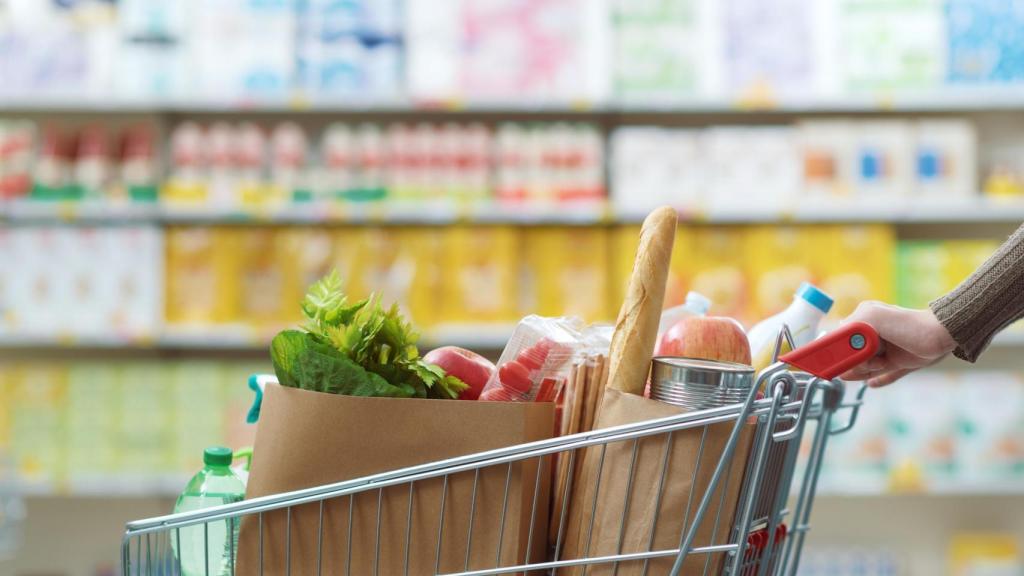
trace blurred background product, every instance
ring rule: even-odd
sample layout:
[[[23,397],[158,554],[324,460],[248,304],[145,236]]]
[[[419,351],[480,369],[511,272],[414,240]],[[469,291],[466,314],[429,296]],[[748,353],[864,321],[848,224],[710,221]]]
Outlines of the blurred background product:
[[[920,308],[967,277],[1024,218],[1024,12],[1018,2],[990,0],[387,0],[335,2],[324,0],[0,0],[0,574],[92,576],[117,572],[117,543],[125,520],[167,513],[209,445],[250,445],[248,375],[271,370],[266,345],[273,332],[298,322],[296,303],[313,280],[337,268],[353,298],[379,293],[424,331],[421,346],[460,345],[495,359],[523,315],[579,315],[588,322],[614,320],[633,262],[640,220],[651,207],[669,204],[681,213],[665,305],[680,306],[691,289],[712,301],[708,315],[737,317],[747,327],[786,308],[803,281],[812,283],[835,300],[819,327],[830,328],[867,298]],[[1024,470],[1024,338],[1016,326],[999,336],[977,367],[949,360],[871,396],[852,432],[835,438],[827,457],[803,574],[1019,574]],[[68,542],[66,553],[52,555],[52,541]]]

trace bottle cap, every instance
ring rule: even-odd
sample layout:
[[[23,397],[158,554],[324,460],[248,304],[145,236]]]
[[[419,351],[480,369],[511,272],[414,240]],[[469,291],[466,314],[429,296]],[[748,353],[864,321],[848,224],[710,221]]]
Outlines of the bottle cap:
[[[698,292],[694,291],[689,291],[686,296],[685,304],[688,309],[700,315],[705,315],[708,311],[712,303],[710,299]]]
[[[815,286],[807,282],[803,282],[796,292],[796,296],[809,303],[820,310],[824,313],[828,313],[833,304],[833,299],[825,293]]]
[[[205,465],[210,466],[230,466],[233,458],[233,453],[231,449],[223,446],[212,446],[205,449],[203,460]]]

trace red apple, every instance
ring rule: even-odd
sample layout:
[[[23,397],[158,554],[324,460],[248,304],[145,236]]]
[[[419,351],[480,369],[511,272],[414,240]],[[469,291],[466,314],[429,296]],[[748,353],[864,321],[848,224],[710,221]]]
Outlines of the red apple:
[[[459,399],[470,400],[477,400],[495,369],[494,364],[484,357],[467,349],[453,346],[445,346],[428,352],[423,359],[426,363],[438,365],[447,373],[460,379],[470,387],[460,393]]]
[[[732,318],[709,316],[690,316],[679,320],[664,333],[660,339],[656,351],[657,356],[674,356],[733,362],[750,365],[751,355],[748,339],[741,325]]]

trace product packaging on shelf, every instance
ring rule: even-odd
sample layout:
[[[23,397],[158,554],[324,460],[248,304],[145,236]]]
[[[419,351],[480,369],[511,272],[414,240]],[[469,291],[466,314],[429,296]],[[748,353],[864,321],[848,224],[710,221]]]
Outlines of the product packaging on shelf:
[[[253,326],[273,329],[288,324],[297,322],[301,319],[292,303],[301,300],[301,288],[298,284],[298,277],[289,273],[288,265],[295,255],[288,252],[286,243],[282,241],[282,229],[269,227],[222,230],[221,233],[228,235],[225,239],[235,257],[237,274],[232,280],[233,284],[230,289],[235,295],[237,321]]]
[[[958,385],[956,408],[958,424],[957,428],[956,469],[960,479],[967,485],[983,486],[987,483],[1010,485],[1020,481],[1024,476],[1024,382],[1019,374],[995,371],[972,370],[962,376],[963,381]]]
[[[836,37],[844,38],[838,53],[838,69],[841,76],[840,85],[844,91],[863,94],[880,91],[927,89],[936,85],[946,76],[945,23],[943,4],[939,2],[877,2],[873,0],[851,0],[840,4],[833,17]]]
[[[973,123],[967,120],[952,119],[919,121],[915,127],[915,192],[934,198],[957,201],[974,196],[978,188],[977,171],[977,137]]]
[[[747,228],[745,241],[747,270],[751,280],[751,312],[757,318],[763,318],[777,313],[789,306],[793,295],[804,282],[819,283],[820,265],[826,258],[817,258],[825,239],[826,227],[812,225],[786,226],[764,225]]]
[[[406,12],[406,85],[413,99],[435,102],[469,99],[477,100],[578,101],[594,102],[603,98],[607,90],[605,75],[608,65],[603,42],[606,25],[606,4],[578,0],[562,1],[542,0],[531,3],[511,3],[500,1],[466,2],[459,0],[446,0],[427,4],[410,3]],[[501,64],[496,66],[496,54],[501,54]]]
[[[611,155],[610,170],[612,203],[617,212],[625,214],[642,214],[661,205],[670,205],[685,209],[698,205],[702,199],[705,169],[701,155],[701,139],[699,130],[673,129],[643,126],[626,126],[615,129],[610,138]]]
[[[893,398],[888,404],[891,434],[889,453],[890,486],[895,490],[920,490],[930,483],[939,485],[950,482],[958,473],[956,468],[957,398],[959,393],[957,383],[941,372],[911,374],[903,378],[891,393]]]
[[[711,35],[707,33],[713,20],[709,4],[694,0],[674,0],[669,2],[647,3],[611,2],[611,42],[612,48],[611,87],[614,97],[628,101],[648,101],[669,102],[697,95],[708,89],[707,77],[717,66],[717,51],[709,50]]]
[[[119,468],[121,456],[120,444],[123,439],[118,435],[124,431],[119,428],[121,387],[117,367],[108,363],[89,362],[70,365],[67,370],[67,383],[65,419],[67,429],[65,450],[67,459],[67,475],[79,486],[88,483],[96,485],[106,479]],[[155,424],[151,420],[146,426]]]
[[[877,202],[890,203],[909,194],[913,187],[913,154],[914,134],[912,124],[906,121],[892,120],[873,120],[857,122],[854,133],[854,190],[860,202]]]
[[[551,228],[530,228],[523,233],[524,255],[521,280],[520,309],[524,314],[535,313],[544,316],[566,315],[577,316],[589,321],[608,320],[609,291],[608,280],[610,276],[606,264],[609,244],[607,235],[602,229],[569,227]]]
[[[896,241],[894,231],[890,226],[877,224],[867,225],[849,225],[824,227],[820,230],[818,240],[810,243],[815,263],[816,273],[820,287],[834,299],[832,318],[845,318],[852,313],[860,302],[867,300],[892,301],[894,280],[894,254],[896,250]]]
[[[854,132],[856,124],[852,121],[835,119],[825,120],[802,120],[797,126],[800,150],[803,168],[803,189],[806,197],[827,201],[832,201],[850,196],[855,173],[854,150]]]
[[[573,362],[584,345],[584,324],[579,318],[569,317],[548,318],[530,314],[522,319],[516,326],[497,363],[497,370],[491,377],[480,396],[480,400],[493,401],[553,401],[564,383]]]
[[[17,472],[28,485],[36,484],[50,488],[66,475],[67,447],[62,441],[66,434],[65,401],[67,390],[67,376],[64,370],[52,365],[24,364],[16,367],[9,385],[9,394],[11,399],[10,420],[11,455]]]
[[[169,325],[203,325],[227,323],[235,319],[236,303],[231,288],[237,280],[237,255],[232,252],[230,238],[224,229],[210,228],[168,228],[166,242],[166,320]]]
[[[517,309],[518,292],[517,271],[519,234],[514,228],[506,226],[454,226],[445,231],[443,258],[443,295],[440,307],[444,321],[463,323],[511,322],[518,318]]]
[[[702,136],[703,158],[707,187],[705,191],[708,205],[734,209],[791,208],[800,190],[800,167],[796,129],[788,126],[759,126],[755,127],[716,127],[706,130]]]
[[[690,251],[682,261],[687,277],[691,279],[688,288],[704,294],[715,303],[715,314],[735,318],[746,324],[755,317],[752,311],[753,287],[749,277],[745,233],[743,229],[734,227],[723,227],[715,228],[705,227],[693,231]]]

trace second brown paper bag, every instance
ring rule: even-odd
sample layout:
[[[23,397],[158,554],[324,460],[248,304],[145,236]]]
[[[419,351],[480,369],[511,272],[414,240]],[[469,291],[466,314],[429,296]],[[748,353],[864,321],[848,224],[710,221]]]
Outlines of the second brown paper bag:
[[[669,435],[660,434],[636,440],[636,457],[631,480],[629,473],[634,452],[634,440],[587,448],[572,494],[562,559],[589,558],[679,548],[682,530],[690,527],[735,423],[730,421],[707,426],[676,431],[672,435],[664,486],[659,503],[658,492]],[[745,423],[731,462],[700,525],[693,547],[728,543],[755,427]],[[604,428],[681,414],[685,409],[607,388],[596,428]],[[596,575],[617,574],[622,576],[668,574],[676,558],[664,558],[592,565],[585,573]],[[723,553],[689,555],[680,574],[719,574],[725,557]],[[583,574],[584,568],[578,566],[560,569],[560,576]]]

